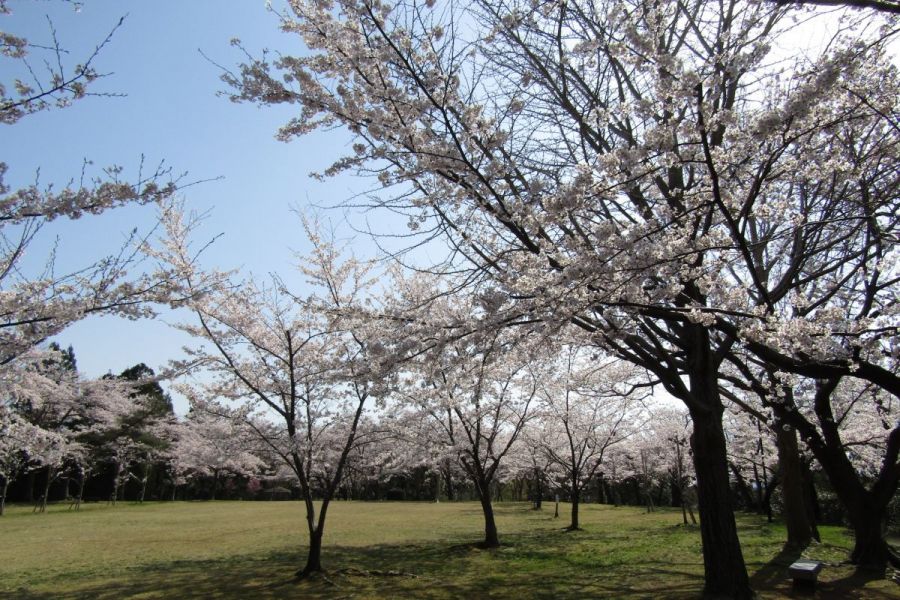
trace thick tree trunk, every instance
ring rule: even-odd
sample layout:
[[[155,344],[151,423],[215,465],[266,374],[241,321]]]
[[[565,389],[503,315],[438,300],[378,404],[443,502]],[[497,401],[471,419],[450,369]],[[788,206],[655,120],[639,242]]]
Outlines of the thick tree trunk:
[[[882,517],[884,512],[876,510],[868,511],[864,510],[852,520],[855,541],[853,550],[850,558],[852,563],[862,568],[881,572],[892,559],[892,553],[884,538],[883,523]]]
[[[726,443],[721,421],[722,409],[720,399],[715,398],[704,398],[708,410],[691,410],[694,427],[691,443],[697,480],[701,535],[703,550],[705,577],[704,596],[711,598],[725,598],[737,600],[749,599],[753,597],[745,564],[738,537],[731,499],[726,454]],[[700,393],[710,395],[718,394],[714,383]],[[700,389],[692,385],[693,390]]]
[[[805,495],[803,471],[796,432],[793,428],[785,425],[778,425],[775,430],[781,476],[781,482],[784,507],[784,515],[787,531],[787,540],[784,548],[795,549],[805,549],[816,536],[814,532],[814,525]]]

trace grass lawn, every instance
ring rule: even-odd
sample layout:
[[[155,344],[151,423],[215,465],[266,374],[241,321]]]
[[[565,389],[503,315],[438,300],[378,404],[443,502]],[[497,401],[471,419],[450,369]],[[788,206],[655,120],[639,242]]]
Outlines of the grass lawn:
[[[536,512],[524,504],[507,503],[496,506],[502,548],[491,551],[475,547],[483,527],[478,503],[380,503],[336,502],[330,507],[323,557],[328,577],[296,582],[291,574],[303,564],[305,540],[302,504],[295,502],[218,502],[85,505],[80,513],[68,512],[65,506],[53,506],[46,515],[33,515],[30,508],[13,506],[0,521],[0,598],[33,599],[207,598],[252,600],[257,598],[362,599],[369,598],[476,599],[695,598],[703,586],[699,528],[681,526],[681,513],[664,509],[648,515],[638,508],[586,505],[580,513],[584,531],[564,533],[565,515],[555,520],[551,504]],[[900,586],[890,580],[860,576],[844,563],[851,541],[842,528],[823,527],[823,541],[803,554],[826,562],[815,598],[900,598]],[[763,599],[792,598],[786,567],[796,556],[779,555],[785,529],[756,516],[740,515],[739,524],[744,553],[755,588]]]

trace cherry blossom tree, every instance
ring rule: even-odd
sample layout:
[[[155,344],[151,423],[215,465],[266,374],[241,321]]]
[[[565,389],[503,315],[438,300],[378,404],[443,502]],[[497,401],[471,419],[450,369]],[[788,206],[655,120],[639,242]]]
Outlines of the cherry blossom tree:
[[[774,43],[792,27],[792,8],[756,2],[665,4],[645,2],[573,3],[471,2],[464,18],[450,7],[401,1],[393,4],[348,0],[334,3],[292,2],[282,28],[302,37],[311,54],[252,60],[224,78],[235,87],[234,100],[299,104],[300,114],[279,131],[283,140],[340,123],[359,137],[352,151],[325,174],[351,169],[377,174],[386,191],[378,205],[409,212],[411,229],[448,240],[454,253],[446,269],[470,267],[470,281],[490,280],[504,298],[489,323],[571,324],[591,333],[597,344],[647,370],[691,412],[707,595],[746,598],[752,594],[737,536],[729,492],[720,374],[728,353],[742,345],[779,369],[818,378],[827,374],[875,380],[896,395],[900,388],[888,365],[896,329],[891,301],[896,279],[890,266],[896,237],[896,72],[883,54],[891,30],[845,20],[835,40],[825,48],[786,59],[774,53]]]
[[[173,440],[166,452],[175,471],[182,475],[188,474],[212,476],[211,500],[215,500],[220,476],[229,474],[249,476],[257,474],[265,465],[252,451],[255,439],[254,433],[244,422],[242,415],[212,402],[194,402],[185,420],[168,429]]]
[[[669,406],[654,406],[651,410],[651,426],[661,451],[671,484],[673,504],[682,507],[683,524],[688,525],[688,515],[692,524],[697,524],[693,510],[690,492],[694,479],[689,459],[691,427],[690,417],[685,411]]]
[[[114,314],[130,318],[153,315],[150,303],[174,300],[165,284],[172,275],[143,263],[137,248],[144,241],[135,231],[117,252],[68,271],[56,265],[56,251],[41,234],[47,224],[55,220],[75,220],[126,205],[155,203],[170,198],[181,186],[182,176],[173,175],[165,164],[150,168],[142,162],[134,176],[127,175],[123,167],[111,166],[94,175],[86,160],[79,175],[63,186],[42,182],[38,174],[28,186],[10,184],[6,164],[0,161],[0,345],[0,366],[5,365],[89,314]],[[122,22],[121,18],[111,31],[80,64],[72,64],[68,53],[62,46],[50,21],[48,40],[31,40],[7,31],[0,31],[0,64],[4,66],[0,89],[0,127],[8,127],[36,112],[64,108],[90,95],[110,95],[94,90],[98,80],[104,76],[95,66]],[[0,1],[0,19],[15,19],[8,1]],[[34,268],[36,258],[37,252],[47,252],[42,267]]]
[[[196,321],[178,326],[205,344],[189,350],[188,366],[205,370],[210,377],[183,390],[199,400],[220,399],[237,404],[246,424],[296,478],[305,505],[309,544],[306,565],[296,573],[300,578],[322,571],[321,552],[327,510],[340,487],[350,452],[361,441],[358,429],[366,409],[382,386],[383,363],[391,358],[382,352],[365,323],[349,320],[369,293],[373,282],[370,264],[342,256],[340,249],[320,236],[314,223],[304,222],[314,250],[299,268],[318,292],[305,297],[294,296],[277,277],[267,286],[251,280],[233,284],[218,274],[204,275],[191,252],[190,227],[175,206],[164,218],[169,236],[162,251],[153,256],[166,261],[178,271]],[[221,285],[201,295],[192,285],[203,278],[217,279]],[[316,495],[322,499],[317,513],[314,503]]]
[[[540,447],[552,463],[562,470],[562,486],[571,501],[571,518],[568,530],[580,530],[579,509],[583,489],[602,469],[605,456],[610,448],[628,439],[641,426],[640,401],[649,395],[649,390],[641,390],[644,379],[637,377],[630,365],[594,359],[584,347],[570,346],[562,348],[556,360],[545,363],[547,377],[541,379],[539,394],[541,401],[540,417],[544,423],[539,440]]]
[[[522,347],[516,348],[518,340],[504,336],[500,331],[482,336],[474,336],[445,345],[425,355],[417,370],[408,374],[405,384],[400,386],[400,397],[414,415],[413,420],[429,420],[433,436],[454,455],[474,486],[483,511],[485,526],[483,547],[498,547],[500,543],[492,505],[492,487],[500,474],[501,463],[510,452],[528,420],[531,407],[537,393],[537,376],[530,370],[531,358]],[[475,310],[472,304],[455,299],[452,308],[445,302],[431,307],[464,312]]]
[[[4,514],[7,491],[10,484],[22,473],[26,471],[34,453],[30,448],[33,441],[37,439],[39,435],[38,428],[4,407],[0,407],[0,478],[2,478],[2,487],[0,487],[0,517]]]

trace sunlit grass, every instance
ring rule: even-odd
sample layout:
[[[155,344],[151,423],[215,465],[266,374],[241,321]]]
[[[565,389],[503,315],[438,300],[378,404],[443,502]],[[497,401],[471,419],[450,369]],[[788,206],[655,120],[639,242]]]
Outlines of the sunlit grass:
[[[435,599],[468,598],[694,598],[702,588],[702,565],[698,527],[682,527],[680,512],[664,510],[649,514],[638,508],[587,505],[581,514],[584,531],[564,532],[566,505],[559,520],[552,517],[552,510],[534,511],[524,504],[498,504],[497,513],[502,547],[494,551],[476,548],[483,526],[478,503],[334,503],[330,509],[323,558],[328,577],[296,583],[291,575],[302,563],[305,538],[302,504],[294,502],[199,502],[104,505],[87,505],[77,514],[57,505],[44,515],[32,515],[30,509],[15,506],[0,521],[0,597],[23,598],[424,598]],[[779,556],[785,533],[783,527],[755,516],[739,516],[743,551],[760,598],[785,598],[791,589],[785,566],[796,556]],[[810,548],[804,555],[829,562],[820,577],[820,598],[900,598],[900,587],[888,580],[862,578],[842,564],[851,543],[844,529],[824,527],[823,543]]]

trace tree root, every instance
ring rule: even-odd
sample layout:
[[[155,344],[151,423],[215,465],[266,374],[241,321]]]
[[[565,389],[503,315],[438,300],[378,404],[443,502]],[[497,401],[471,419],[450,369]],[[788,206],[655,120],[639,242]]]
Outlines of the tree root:
[[[347,576],[364,577],[399,577],[418,578],[419,576],[415,574],[400,571],[390,570],[385,571],[381,570],[367,570],[350,567],[335,571],[334,573]]]
[[[297,581],[319,579],[331,586],[337,586],[331,579],[330,580],[324,571],[306,571],[304,568],[295,572],[295,577]]]

